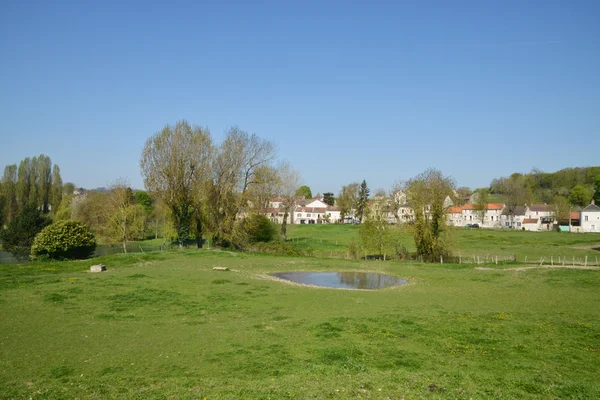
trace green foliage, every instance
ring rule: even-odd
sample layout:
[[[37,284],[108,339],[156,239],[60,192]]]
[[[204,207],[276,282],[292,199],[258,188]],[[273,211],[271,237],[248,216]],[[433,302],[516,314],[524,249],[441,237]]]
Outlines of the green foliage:
[[[30,252],[31,247],[37,234],[50,224],[50,219],[44,216],[42,212],[35,205],[31,204],[24,207],[20,213],[12,220],[6,229],[0,232],[0,238],[3,248],[18,259],[26,259]]]
[[[296,196],[302,196],[306,199],[312,199],[312,193],[310,187],[306,185],[303,185],[296,190]]]
[[[247,235],[248,241],[252,243],[259,242],[267,242],[271,241],[275,238],[276,234],[276,228],[274,224],[264,215],[254,214],[245,220],[245,230]]]
[[[594,184],[594,193],[593,198],[596,204],[600,206],[600,175],[598,175],[595,177]]]
[[[368,201],[370,193],[370,190],[367,185],[366,180],[363,180],[359,188],[358,193],[358,198],[356,207],[357,211],[357,216],[360,222],[362,221],[364,213],[368,205]]]
[[[56,259],[81,259],[88,258],[93,254],[96,247],[96,243],[95,236],[90,231],[87,226],[79,222],[67,220],[68,221],[60,221],[46,227],[36,236],[31,249],[31,256],[38,257]]]
[[[390,235],[392,225],[388,224],[383,213],[377,213],[376,215],[370,216],[360,225],[359,232],[359,236],[363,247],[369,251],[374,251],[377,256],[383,255],[387,246],[389,245],[391,236]]]
[[[449,230],[446,224],[446,212],[444,204],[445,198],[453,192],[454,184],[453,179],[443,176],[440,170],[430,169],[407,182],[409,201],[415,212],[413,231],[417,255],[429,260],[438,260],[441,256],[446,257],[450,255],[450,245],[448,235]]]
[[[136,191],[134,196],[135,200],[135,202],[143,207],[145,211],[148,216],[152,211],[153,207],[152,206],[152,200],[148,193],[140,190],[141,191]]]
[[[549,203],[554,196],[563,196],[567,197],[574,187],[579,185],[590,188],[593,184],[596,176],[600,175],[600,166],[595,167],[577,168],[568,168],[552,173],[546,173],[534,168],[530,173],[524,174],[514,174],[507,178],[494,179],[491,183],[490,187],[492,194],[506,194],[506,188],[514,187],[515,183],[521,185],[520,191],[527,197],[531,197],[524,203],[536,202],[545,203]]]
[[[323,202],[329,205],[330,206],[334,206],[335,202],[334,194],[331,192],[325,192],[323,196]]]
[[[582,207],[586,206],[590,203],[592,196],[589,190],[585,187],[581,185],[576,185],[572,190],[569,196],[569,202],[573,205]]]

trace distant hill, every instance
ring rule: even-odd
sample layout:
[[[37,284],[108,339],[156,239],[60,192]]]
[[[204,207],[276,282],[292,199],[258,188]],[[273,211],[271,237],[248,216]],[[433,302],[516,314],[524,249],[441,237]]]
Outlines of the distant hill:
[[[524,192],[520,194],[525,201],[531,203],[549,203],[556,201],[556,197],[570,198],[571,202],[574,203],[572,193],[574,188],[577,186],[583,187],[583,202],[589,202],[594,192],[593,187],[593,183],[595,178],[600,175],[600,166],[591,166],[593,167],[567,168],[554,172],[545,172],[535,169],[528,173],[523,174],[519,173],[515,173],[507,177],[493,179],[489,188],[491,194],[499,197],[508,196],[518,188]]]

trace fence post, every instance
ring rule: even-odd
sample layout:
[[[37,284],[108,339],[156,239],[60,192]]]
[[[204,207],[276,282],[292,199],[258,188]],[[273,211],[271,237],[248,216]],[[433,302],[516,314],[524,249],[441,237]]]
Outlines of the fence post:
[[[440,263],[443,264],[443,256],[440,256]]]
[[[553,267],[553,256],[551,256],[551,264]]]
[[[459,264],[462,264],[462,259],[460,253],[459,256]]]
[[[585,258],[585,262],[584,266],[588,267],[587,266],[587,263],[588,257],[586,254]]]
[[[543,261],[544,259],[542,256],[540,259],[540,266],[543,265]]]
[[[498,257],[496,254],[495,261],[496,265],[498,265]]]
[[[386,261],[386,253],[384,253],[384,261]]]
[[[575,263],[575,257],[573,256],[572,266],[575,266],[574,261]]]
[[[477,256],[477,264],[479,264],[479,256]]]

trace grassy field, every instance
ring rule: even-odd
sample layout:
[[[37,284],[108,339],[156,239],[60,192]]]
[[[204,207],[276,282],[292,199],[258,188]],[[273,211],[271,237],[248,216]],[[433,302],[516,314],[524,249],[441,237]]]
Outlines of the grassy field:
[[[584,234],[548,232],[529,232],[508,230],[476,229],[467,230],[457,228],[450,231],[454,254],[463,256],[465,260],[480,256],[480,260],[488,256],[495,256],[506,257],[514,254],[519,262],[524,262],[526,256],[528,262],[539,260],[544,256],[549,264],[552,257],[556,264],[559,257],[572,261],[573,257],[581,263],[587,255],[590,266],[600,262],[600,234]],[[305,250],[310,250],[313,254],[323,257],[345,257],[349,246],[351,242],[359,243],[359,227],[355,225],[292,225],[288,227],[288,237],[292,245]],[[411,251],[415,250],[414,243],[411,232],[407,229],[401,229],[391,226],[393,237]],[[390,245],[387,250],[389,254],[393,254],[394,250]]]
[[[522,271],[496,268],[481,270],[471,266],[285,257],[203,250],[192,251],[115,255],[83,262],[34,263],[0,268],[0,399],[78,398],[197,399],[370,398],[374,399],[451,398],[463,399],[500,398],[568,398],[587,399],[600,397],[600,270],[532,269]],[[296,286],[268,279],[267,272],[302,271],[364,271],[383,272],[407,278],[407,286],[376,291],[349,291]],[[105,262],[109,271],[97,275],[86,272],[92,262]],[[228,266],[229,272],[212,271],[213,266]],[[339,233],[351,239],[352,230]]]

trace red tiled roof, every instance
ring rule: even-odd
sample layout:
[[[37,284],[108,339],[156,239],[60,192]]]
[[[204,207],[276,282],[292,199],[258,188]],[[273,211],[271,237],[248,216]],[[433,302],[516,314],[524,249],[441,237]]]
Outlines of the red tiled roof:
[[[540,212],[549,212],[553,211],[553,210],[552,206],[545,204],[532,204],[528,207],[531,211]]]
[[[538,219],[524,219],[523,223],[526,224],[536,224],[538,223]]]
[[[450,207],[448,210],[449,213],[461,213],[462,211],[462,207],[458,206],[452,206],[454,207]]]
[[[574,211],[576,212],[570,212],[570,218],[573,219],[578,219],[576,220],[580,219],[580,212],[578,211]]]

